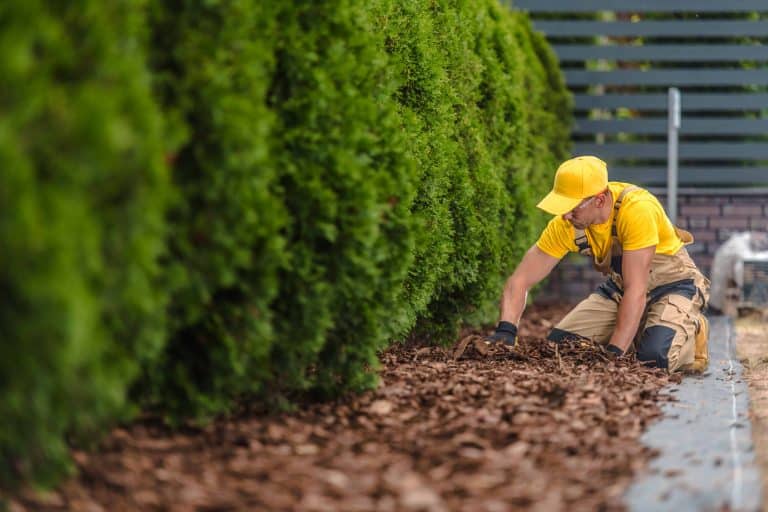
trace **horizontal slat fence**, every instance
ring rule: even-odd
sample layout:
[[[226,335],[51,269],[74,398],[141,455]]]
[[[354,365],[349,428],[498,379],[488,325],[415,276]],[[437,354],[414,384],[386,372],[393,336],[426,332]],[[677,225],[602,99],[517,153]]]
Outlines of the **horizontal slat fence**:
[[[567,84],[574,94],[575,122],[573,129],[574,154],[595,154],[608,161],[612,178],[650,186],[666,185],[667,88],[676,87],[681,90],[682,122],[679,133],[680,185],[714,187],[768,185],[768,14],[768,0],[578,0],[517,0],[506,4],[529,12],[536,28],[547,36],[560,60]]]

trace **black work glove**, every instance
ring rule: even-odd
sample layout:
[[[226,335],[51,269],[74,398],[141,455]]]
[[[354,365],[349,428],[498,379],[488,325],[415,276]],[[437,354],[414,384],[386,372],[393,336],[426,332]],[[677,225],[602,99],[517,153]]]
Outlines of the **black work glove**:
[[[605,348],[607,352],[613,356],[614,357],[619,357],[623,356],[625,352],[620,348],[612,344],[608,344]]]
[[[515,344],[517,333],[517,326],[510,322],[500,321],[497,326],[494,333],[486,338],[488,340],[492,342],[501,342],[511,347]]]

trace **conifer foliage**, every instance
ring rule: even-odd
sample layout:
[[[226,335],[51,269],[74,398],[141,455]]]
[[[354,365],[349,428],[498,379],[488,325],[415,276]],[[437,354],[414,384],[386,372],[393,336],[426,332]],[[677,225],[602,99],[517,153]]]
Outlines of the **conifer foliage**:
[[[0,480],[4,485],[25,478],[47,483],[67,466],[65,436],[86,437],[106,422],[126,415],[125,389],[143,362],[154,360],[164,342],[166,289],[159,281],[159,256],[164,246],[164,213],[168,189],[163,154],[161,117],[152,96],[143,43],[144,14],[135,2],[54,2],[9,0],[0,7],[0,294]]]
[[[0,7],[1,129],[0,215],[2,356],[0,360],[0,431],[1,485],[58,475],[67,464],[65,437],[74,440],[142,406],[174,422],[209,419],[252,397],[273,406],[289,403],[295,392],[325,397],[374,385],[380,349],[413,333],[438,343],[450,340],[461,322],[491,322],[502,282],[544,222],[533,206],[549,185],[555,164],[567,155],[570,101],[552,52],[522,14],[511,12],[494,0],[329,0],[231,1],[165,0],[66,3],[12,0]]]

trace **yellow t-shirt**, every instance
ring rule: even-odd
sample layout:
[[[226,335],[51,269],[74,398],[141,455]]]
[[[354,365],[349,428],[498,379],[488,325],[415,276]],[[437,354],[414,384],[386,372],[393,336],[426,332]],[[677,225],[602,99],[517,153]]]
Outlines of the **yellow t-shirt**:
[[[619,212],[617,224],[617,236],[623,250],[629,251],[640,249],[656,245],[655,253],[671,255],[676,253],[684,244],[675,231],[673,226],[656,197],[645,189],[637,189],[624,196]],[[574,242],[575,234],[573,224],[556,215],[547,225],[536,244],[545,253],[560,260],[568,252],[579,252]],[[612,208],[610,217],[605,223],[589,226],[585,231],[590,247],[597,258],[603,260],[610,245],[612,225],[616,209]],[[622,190],[631,184],[618,182],[609,182],[608,186],[615,202]]]

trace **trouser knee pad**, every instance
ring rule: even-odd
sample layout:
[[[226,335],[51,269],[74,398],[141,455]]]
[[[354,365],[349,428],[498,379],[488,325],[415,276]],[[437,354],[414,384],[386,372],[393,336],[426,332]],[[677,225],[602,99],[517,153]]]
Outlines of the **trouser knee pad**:
[[[654,325],[645,330],[638,344],[637,351],[637,359],[647,365],[653,367],[664,368],[668,368],[668,354],[676,333],[674,329],[663,325]]]

